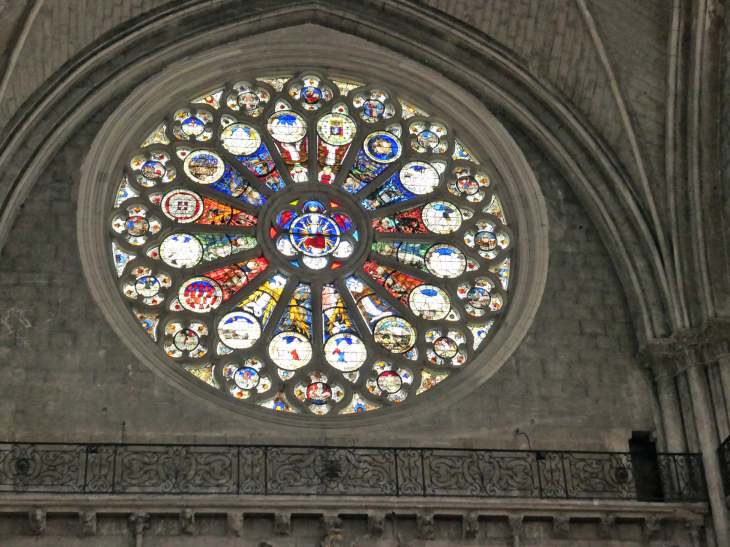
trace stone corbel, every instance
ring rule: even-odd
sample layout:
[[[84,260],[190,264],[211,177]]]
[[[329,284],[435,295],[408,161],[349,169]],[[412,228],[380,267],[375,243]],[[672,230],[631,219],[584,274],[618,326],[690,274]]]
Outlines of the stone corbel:
[[[651,517],[647,517],[644,522],[644,526],[643,528],[645,541],[650,541],[657,538],[661,532],[662,528],[661,518],[656,516]]]
[[[428,512],[424,513],[417,514],[417,532],[416,536],[418,539],[429,540],[433,540],[435,536],[434,523],[434,517],[432,513]]]
[[[193,535],[194,532],[195,514],[192,508],[186,508],[181,511],[179,515],[179,520],[181,533],[185,535]]]
[[[129,520],[130,528],[135,537],[135,543],[136,547],[142,547],[143,531],[149,527],[149,521],[150,515],[147,513],[136,513],[131,516]]]
[[[615,515],[609,514],[601,516],[599,523],[599,537],[603,539],[613,539],[614,537],[615,525],[616,519]]]
[[[243,533],[243,514],[239,512],[235,513],[227,513],[227,522],[228,534],[235,537],[241,537]]]
[[[512,536],[513,542],[513,547],[520,547],[520,541],[524,531],[524,515],[520,514],[508,515],[508,524],[510,532]]]
[[[385,525],[385,515],[382,513],[369,513],[368,516],[368,535],[372,538],[380,538],[382,537]]]
[[[324,514],[323,517],[324,527],[327,534],[333,531],[341,529],[342,522],[337,514]]]
[[[276,535],[283,536],[289,536],[291,529],[291,515],[288,513],[277,513],[275,516],[275,523],[274,530]]]
[[[80,535],[83,537],[92,536],[96,535],[97,531],[97,516],[95,512],[86,511],[79,513],[79,517]]]
[[[568,516],[564,516],[554,516],[553,518],[552,535],[553,539],[568,539],[569,535],[570,527],[570,520]]]
[[[29,518],[29,523],[31,531],[34,535],[40,535],[44,533],[46,528],[46,512],[44,509],[37,508],[30,510],[28,514]]]
[[[463,520],[463,535],[464,539],[478,539],[479,535],[479,514],[475,511],[470,511],[464,515]]]

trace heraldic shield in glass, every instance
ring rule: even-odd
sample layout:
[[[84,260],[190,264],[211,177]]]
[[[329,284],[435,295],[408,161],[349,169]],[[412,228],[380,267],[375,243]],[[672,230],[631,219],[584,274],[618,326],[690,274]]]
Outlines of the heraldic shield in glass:
[[[419,104],[376,84],[306,72],[295,75],[244,78],[232,85],[210,86],[150,124],[149,134],[121,166],[110,194],[109,236],[110,264],[131,315],[184,375],[243,403],[273,410],[322,416],[378,411],[412,401],[468,366],[494,335],[508,302],[513,238],[497,181],[488,160],[472,154],[470,136],[453,129],[429,104]]]

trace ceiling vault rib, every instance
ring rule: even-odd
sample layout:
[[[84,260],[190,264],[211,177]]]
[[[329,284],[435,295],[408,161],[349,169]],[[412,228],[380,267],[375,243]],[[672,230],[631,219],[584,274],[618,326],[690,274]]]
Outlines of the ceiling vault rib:
[[[681,52],[681,32],[682,16],[681,12],[682,0],[673,0],[672,17],[668,48],[667,99],[666,113],[665,170],[667,193],[667,206],[669,218],[669,226],[672,249],[672,256],[678,289],[679,301],[681,308],[682,326],[689,326],[689,318],[685,293],[683,273],[681,263],[679,232],[676,199],[677,174],[676,153],[676,114],[680,56]]]
[[[607,52],[599,34],[593,17],[588,8],[586,0],[575,0],[602,64],[611,88],[612,93],[619,109],[621,116],[621,120],[628,138],[639,173],[640,183],[654,228],[654,235],[660,251],[660,267],[664,274],[660,278],[665,294],[665,301],[672,323],[677,327],[682,327],[681,312],[671,295],[676,295],[677,291],[675,276],[676,272],[671,271],[666,262],[670,254],[649,182],[641,152],[631,119],[609,59]]]
[[[33,5],[24,22],[22,30],[17,40],[13,46],[11,54],[2,76],[0,83],[0,103],[4,100],[9,82],[19,58],[20,54],[32,27],[36,17],[44,3],[44,0],[35,0]]]

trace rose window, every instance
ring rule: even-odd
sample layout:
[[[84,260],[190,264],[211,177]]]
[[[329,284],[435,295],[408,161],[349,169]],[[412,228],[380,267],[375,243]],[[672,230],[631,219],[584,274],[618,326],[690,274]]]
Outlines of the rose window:
[[[514,240],[502,201],[509,199],[488,159],[470,153],[471,136],[451,126],[427,104],[412,104],[377,82],[367,84],[305,71],[297,77],[242,78],[233,85],[220,85],[172,107],[121,165],[107,222],[115,279],[131,315],[159,346],[159,351],[188,377],[240,404],[319,417],[377,411],[427,398],[429,391],[469,367],[496,331],[506,308],[514,266],[511,257]]]

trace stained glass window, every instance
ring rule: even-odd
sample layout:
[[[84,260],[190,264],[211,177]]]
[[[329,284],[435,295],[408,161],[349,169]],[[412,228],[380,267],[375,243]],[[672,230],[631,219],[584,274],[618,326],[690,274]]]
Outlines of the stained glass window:
[[[509,199],[487,157],[477,157],[478,144],[437,115],[437,106],[402,98],[378,83],[306,71],[291,74],[246,74],[232,84],[213,82],[183,103],[172,105],[166,117],[150,121],[147,136],[126,159],[109,188],[110,275],[116,276],[120,293],[132,316],[172,362],[192,380],[250,406],[315,416],[387,411],[395,405],[428,399],[427,391],[459,374],[488,344],[502,320],[517,267],[511,252],[516,240],[507,224]]]

